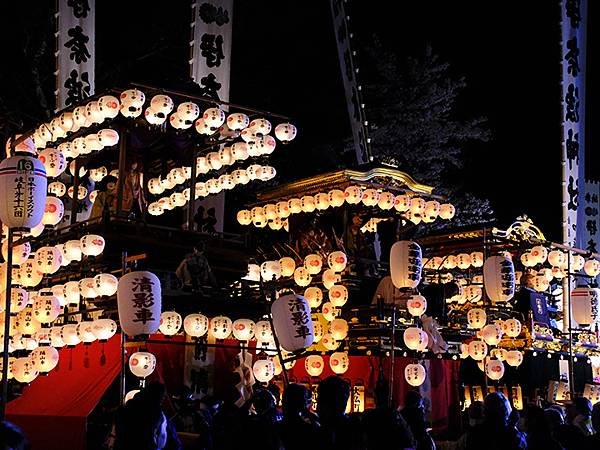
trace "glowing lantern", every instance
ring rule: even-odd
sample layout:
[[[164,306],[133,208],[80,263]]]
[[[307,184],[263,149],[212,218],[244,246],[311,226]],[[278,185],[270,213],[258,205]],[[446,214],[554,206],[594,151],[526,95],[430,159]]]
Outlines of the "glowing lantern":
[[[310,254],[305,257],[304,262],[304,266],[307,270],[310,275],[316,275],[321,271],[323,262],[321,257],[316,254]]]
[[[300,199],[301,201],[301,210],[304,212],[309,213],[314,211],[316,207],[314,197],[310,196],[304,196]]]
[[[305,360],[305,369],[308,374],[313,377],[318,377],[323,371],[324,367],[324,363],[323,358],[319,355],[309,355]]]
[[[514,338],[518,336],[521,332],[521,324],[519,320],[514,318],[510,318],[502,323],[503,332],[508,336]]]
[[[104,146],[101,143],[97,134],[90,134],[85,137],[85,148],[87,153],[90,153],[92,151],[97,151],[102,150]]]
[[[419,283],[421,279],[422,263],[422,255],[420,246],[416,242],[410,241],[399,241],[392,245],[390,256],[390,273],[393,283],[396,288],[415,288]]]
[[[348,354],[345,352],[334,352],[329,359],[329,364],[332,371],[337,374],[341,374],[345,373],[348,369],[350,363]]]
[[[257,340],[262,341],[269,341],[273,340],[273,334],[270,323],[267,321],[264,320],[256,322],[256,328],[255,335]]]
[[[548,251],[545,247],[541,246],[533,246],[535,247],[531,248],[529,252],[528,252],[535,263],[533,265],[537,264],[541,264],[545,262],[548,257],[549,256]]]
[[[324,193],[319,193],[314,196],[315,204],[316,208],[319,210],[326,210],[330,206],[329,202],[329,198],[328,194]]]
[[[233,336],[237,339],[241,341],[248,341],[254,337],[256,326],[255,322],[249,319],[237,319],[232,323]]]
[[[502,348],[495,348],[490,351],[490,357],[496,359],[500,361],[505,361],[508,353],[508,351]]]
[[[304,296],[308,302],[311,308],[316,308],[321,305],[323,298],[323,292],[317,287],[308,287],[304,292]]]
[[[326,269],[322,274],[322,281],[326,289],[332,289],[335,284],[341,281],[341,276],[330,269]]]
[[[55,195],[56,197],[60,197],[64,196],[67,190],[66,186],[62,182],[58,181],[54,181],[48,185],[48,193]]]
[[[116,334],[117,329],[117,325],[115,321],[111,319],[106,318],[104,319],[100,319],[93,321],[92,326],[92,331],[97,340],[101,342],[105,342]]]
[[[414,215],[421,215],[424,211],[426,206],[426,202],[423,198],[415,197],[411,199],[410,208],[410,212]]]
[[[222,316],[216,316],[210,320],[210,330],[213,336],[217,339],[226,339],[231,335],[232,331],[232,321],[228,317]]]
[[[346,287],[342,285],[334,285],[329,289],[328,296],[329,300],[333,306],[337,307],[341,307],[346,304],[349,296],[348,291]]]
[[[77,324],[76,328],[76,332],[81,342],[88,345],[95,341],[96,337],[93,331],[93,327],[94,321],[82,321]]]
[[[54,347],[48,346],[43,347],[39,347],[33,350],[30,356],[33,363],[34,368],[39,372],[43,374],[48,373],[57,366],[59,359],[59,353]]]
[[[483,253],[481,252],[473,252],[470,254],[471,258],[471,263],[473,267],[478,268],[483,266],[484,264],[484,260]]]
[[[312,342],[317,343],[322,339],[325,331],[323,324],[318,320],[313,320],[314,341]]]
[[[123,91],[120,95],[120,100],[122,105],[127,106],[140,107],[144,105],[145,99],[145,95],[141,90],[135,89],[130,89]]]
[[[478,340],[474,340],[469,343],[469,356],[477,361],[481,361],[487,354],[487,346],[485,342]]]
[[[106,95],[99,98],[97,102],[98,110],[103,118],[114,118],[118,115],[120,107],[120,101],[115,97],[110,95]]]
[[[302,266],[303,267],[297,267],[294,272],[294,280],[297,285],[303,287],[307,286],[311,283],[312,279],[311,275],[310,274],[306,268]]]
[[[345,200],[348,204],[357,204],[361,202],[363,196],[363,192],[361,188],[358,186],[350,186],[346,188],[344,192]]]
[[[426,378],[426,371],[424,367],[420,364],[408,364],[405,368],[405,378],[408,384],[415,387],[421,386],[424,382]]]
[[[69,306],[78,306],[80,302],[80,298],[79,281],[70,281],[64,284],[64,296],[65,300]]]
[[[407,307],[408,311],[412,316],[419,317],[424,314],[427,307],[427,301],[425,297],[421,295],[413,295],[407,302]]]
[[[293,124],[289,123],[280,123],[275,128],[275,135],[282,143],[287,144],[295,138],[297,134],[297,128]]]
[[[62,255],[56,247],[48,247],[42,247],[35,252],[34,262],[35,268],[39,271],[45,274],[51,274],[56,272],[60,268],[62,261]]]
[[[585,263],[585,259],[583,256],[579,255],[574,255],[572,259],[572,270],[576,272],[584,268]]]
[[[259,266],[255,264],[249,264],[248,267],[248,272],[246,276],[241,279],[243,279],[251,281],[256,281],[256,282],[260,281],[261,277],[260,273],[260,266]]]
[[[70,240],[65,243],[65,251],[67,258],[71,261],[80,261],[82,257],[82,253],[80,240]]]
[[[16,287],[11,287],[11,313],[18,313],[24,310],[27,305],[28,305],[29,301],[29,293],[24,289]],[[4,290],[1,295],[3,299],[5,295]]]
[[[325,333],[327,334],[324,334],[320,341],[322,346],[327,350],[331,351],[335,350],[339,347],[340,343],[329,333]]]
[[[290,257],[282,257],[279,261],[280,266],[281,270],[281,275],[285,277],[289,277],[293,275],[296,267],[294,259]]]
[[[38,158],[42,163],[46,171],[46,175],[51,178],[56,177],[63,173],[67,166],[66,159],[60,150],[53,148],[47,148],[39,153]]]
[[[407,195],[399,195],[395,197],[394,204],[394,208],[399,212],[405,212],[409,210],[411,205],[411,197]]]
[[[516,350],[512,350],[507,352],[506,357],[506,363],[513,367],[517,367],[520,366],[523,360],[523,355],[521,351]]]
[[[427,347],[428,341],[428,337],[426,333],[421,329],[416,327],[409,327],[404,331],[403,335],[403,339],[405,344],[409,349],[414,350],[423,351]]]
[[[149,352],[134,352],[129,359],[129,368],[132,373],[136,376],[140,378],[145,378],[153,373],[155,369],[156,365],[156,356]]]
[[[260,382],[267,383],[272,379],[275,374],[275,364],[270,358],[257,360],[253,365],[253,374],[256,380]]]
[[[127,274],[120,278],[117,293],[119,320],[123,332],[131,336],[146,335],[157,332],[160,323],[161,301],[162,301],[160,281],[157,276],[150,272],[144,271],[135,271]],[[141,305],[137,294],[143,291],[145,302]]]
[[[52,295],[39,295],[35,297],[35,301],[33,305],[33,315],[38,322],[43,323],[51,323],[57,318],[61,311],[60,303],[58,299]]]
[[[110,296],[114,295],[117,291],[118,287],[118,279],[112,274],[103,273],[97,275],[93,278],[94,282],[94,289],[97,294],[103,296]]]
[[[337,273],[342,272],[346,268],[347,262],[347,257],[345,253],[341,251],[334,251],[328,255],[327,260],[328,265],[330,269]]]
[[[468,311],[467,315],[467,319],[469,328],[476,329],[481,329],[486,323],[487,319],[487,315],[484,309],[478,308],[473,308]]]
[[[329,322],[333,321],[337,316],[339,313],[339,309],[337,308],[329,302],[324,302],[321,308],[321,312],[324,318]]]
[[[279,340],[280,345],[287,351],[292,352],[304,349],[308,347],[313,343],[314,335],[312,325],[310,306],[304,297],[294,294],[287,294],[280,297],[271,304],[271,312],[273,319],[274,330]],[[306,319],[299,321],[296,319],[297,315]]]
[[[165,95],[156,95],[151,98],[150,105],[151,109],[157,113],[161,114],[165,116],[169,114],[173,111],[174,107],[174,102],[169,96]]]
[[[515,275],[514,266],[512,260],[504,256],[491,256],[485,261],[483,270],[484,274],[484,284],[485,290],[489,298],[494,302],[505,302],[509,300],[514,296],[515,290]]]
[[[12,365],[12,371],[14,379],[21,383],[29,383],[33,381],[38,375],[38,371],[37,371],[31,358],[27,357],[21,358],[16,358]]]
[[[338,189],[334,189],[334,190],[329,191],[328,195],[329,205],[333,207],[339,207],[343,205],[345,201],[345,192]]]
[[[103,237],[99,235],[90,234],[84,236],[80,239],[81,249],[82,254],[88,256],[96,256],[100,255],[103,251],[105,246],[105,241]]]
[[[485,342],[489,345],[498,345],[502,338],[503,332],[502,328],[495,324],[490,324],[483,327],[481,331],[481,336]]]
[[[36,158],[25,156],[14,156],[3,160],[0,164],[0,197],[6,200],[0,205],[0,219],[2,223],[12,228],[31,228],[41,223],[44,212],[47,183],[46,174],[43,164]],[[20,203],[14,203],[6,199],[20,199]]]
[[[79,286],[81,297],[86,298],[94,298],[99,295],[95,289],[95,282],[94,278],[87,277],[79,280]]]
[[[465,253],[460,253],[462,254],[457,255],[456,259],[457,265],[458,268],[464,270],[468,269],[471,265],[471,259],[470,255]]]
[[[253,222],[252,221],[252,216],[249,210],[239,210],[236,217],[238,222],[242,225],[248,225]]]
[[[377,203],[378,207],[384,210],[388,210],[394,207],[394,195],[389,192],[383,192],[379,195],[379,199]]]
[[[332,336],[335,340],[342,340],[346,338],[348,334],[349,328],[348,322],[345,319],[337,318],[332,320],[330,326],[330,332]]]
[[[374,206],[378,204],[380,194],[379,193],[376,189],[367,189],[363,191],[361,202],[366,206]]]
[[[25,262],[28,258],[31,252],[31,245],[29,241],[24,242],[24,243],[16,245],[13,244],[12,251],[12,261],[13,265],[20,265]],[[2,244],[2,255],[5,261],[6,261],[8,254],[8,242],[6,239]]]
[[[465,295],[467,299],[471,302],[476,303],[480,301],[482,297],[483,291],[481,287],[476,285],[470,285],[465,288]]]
[[[439,202],[435,200],[431,200],[426,202],[425,207],[423,211],[423,213],[426,217],[435,218],[439,215],[441,206]]]
[[[590,259],[585,262],[584,267],[584,271],[587,275],[591,277],[595,277],[599,275],[600,273],[600,263],[598,260],[594,259]]]
[[[493,380],[499,380],[504,374],[504,364],[499,360],[495,359],[491,359],[486,362],[485,367],[485,372],[488,377]]]
[[[41,324],[36,320],[31,307],[28,307],[23,310],[17,314],[16,321],[16,327],[18,331],[26,337],[32,336],[41,328]]]
[[[56,348],[60,348],[65,346],[66,345],[62,338],[62,327],[60,326],[55,326],[50,329],[50,342],[52,347]]]
[[[45,225],[53,226],[58,224],[62,220],[64,213],[64,203],[58,198],[50,196],[46,197],[45,208],[41,223]]]
[[[159,329],[162,334],[166,336],[172,336],[178,333],[181,327],[182,323],[182,318],[177,312],[173,311],[166,311],[161,313],[161,317],[160,322]]]
[[[19,273],[20,279],[21,284],[26,287],[33,287],[38,285],[41,281],[43,277],[43,273],[37,269],[37,265],[34,261],[34,259],[30,256],[28,260],[21,264]]]
[[[184,320],[184,327],[185,333],[192,337],[200,337],[204,336],[207,332],[209,327],[209,321],[207,317],[201,314],[191,314],[186,316]]]
[[[573,319],[581,326],[588,326],[598,321],[598,314],[600,306],[600,289],[587,287],[576,287],[571,293],[571,304]]]
[[[540,275],[533,277],[533,286],[535,290],[539,292],[543,292],[547,290],[549,287],[549,280],[543,275]]]
[[[263,280],[270,281],[278,279],[281,277],[281,267],[279,261],[275,260],[276,261],[266,261],[262,263],[260,267],[261,269],[261,276]]]
[[[291,198],[293,199],[288,200],[288,206],[291,214],[296,214],[302,212],[302,203],[301,199],[295,198]]]
[[[449,220],[453,218],[455,214],[455,207],[451,204],[442,204],[440,207],[439,217],[446,220]]]

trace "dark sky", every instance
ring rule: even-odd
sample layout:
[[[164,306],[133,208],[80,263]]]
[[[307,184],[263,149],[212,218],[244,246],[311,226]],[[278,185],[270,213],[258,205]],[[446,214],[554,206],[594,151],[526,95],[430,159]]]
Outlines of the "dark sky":
[[[527,212],[554,240],[559,238],[561,193],[560,188],[560,40],[557,1],[538,0],[482,1],[437,1],[399,2],[354,0],[350,26],[363,46],[376,34],[386,46],[402,57],[419,55],[427,43],[451,66],[452,75],[466,77],[468,86],[459,102],[458,114],[465,117],[486,116],[493,134],[492,142],[467,148],[465,176],[474,192],[491,200],[501,226],[506,226],[520,213]],[[349,131],[328,1],[308,2],[298,1],[255,0],[235,2],[231,97],[233,102],[284,113],[294,118],[299,127],[298,144],[280,154],[288,168],[312,166],[308,171],[315,173],[327,168],[328,155],[311,150],[321,144],[339,144]],[[164,4],[137,0],[126,2],[111,0],[97,2],[97,88],[126,84],[130,80],[172,87],[184,86],[187,75],[190,9],[187,1]],[[41,75],[48,98],[53,87],[52,27],[50,6],[19,1],[19,5],[3,6],[0,12],[3,66],[0,76],[0,99],[6,109],[21,109],[25,117],[43,117],[34,94],[30,77],[31,53],[23,53],[38,41],[48,46],[42,56]],[[588,80],[588,95],[595,87],[591,81],[595,69],[591,65]],[[595,37],[591,29],[588,53],[595,47]],[[595,106],[588,102],[588,122]],[[287,176],[303,176],[300,170]]]

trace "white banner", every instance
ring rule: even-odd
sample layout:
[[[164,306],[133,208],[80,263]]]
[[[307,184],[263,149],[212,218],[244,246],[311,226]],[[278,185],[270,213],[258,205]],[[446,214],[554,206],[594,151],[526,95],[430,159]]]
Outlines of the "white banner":
[[[584,219],[584,226],[581,228],[583,236],[583,248],[595,253],[599,253],[600,247],[600,185],[598,181],[586,181],[582,207]]]
[[[71,106],[94,94],[95,46],[95,0],[58,0],[56,43],[57,47],[55,56],[57,61],[56,72],[56,111]]]

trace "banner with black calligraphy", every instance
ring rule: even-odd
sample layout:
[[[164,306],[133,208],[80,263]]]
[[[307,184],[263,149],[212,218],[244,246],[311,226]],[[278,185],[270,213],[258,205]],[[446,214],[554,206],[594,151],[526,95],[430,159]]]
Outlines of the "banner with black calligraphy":
[[[585,183],[585,188],[582,205],[584,221],[581,228],[583,236],[583,244],[582,248],[594,253],[600,253],[600,183],[597,181],[591,181],[587,180]]]
[[[561,21],[562,111],[563,133],[562,143],[563,155],[562,159],[563,171],[563,243],[575,247],[584,248],[584,211],[582,199],[585,187],[584,174],[585,170],[584,133],[585,111],[585,65],[586,41],[587,0],[561,0]]]
[[[57,46],[56,53],[56,109],[60,110],[78,103],[82,100],[94,94],[95,46],[95,0],[58,0],[57,26],[56,37]]]

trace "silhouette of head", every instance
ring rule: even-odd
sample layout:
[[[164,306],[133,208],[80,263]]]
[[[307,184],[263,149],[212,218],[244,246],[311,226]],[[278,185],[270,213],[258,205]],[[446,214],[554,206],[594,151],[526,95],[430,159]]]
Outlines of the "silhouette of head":
[[[311,401],[311,393],[308,388],[301,384],[291,382],[284,392],[282,403],[284,415],[287,417],[301,414],[307,412],[309,409]]]
[[[507,422],[512,409],[506,397],[500,392],[495,392],[487,395],[484,402],[485,410],[485,415],[486,421],[505,425]]]
[[[344,416],[346,407],[350,393],[350,387],[348,383],[341,378],[334,376],[330,376],[321,382],[318,387],[318,392],[317,413],[322,421],[329,421],[339,417]]]

